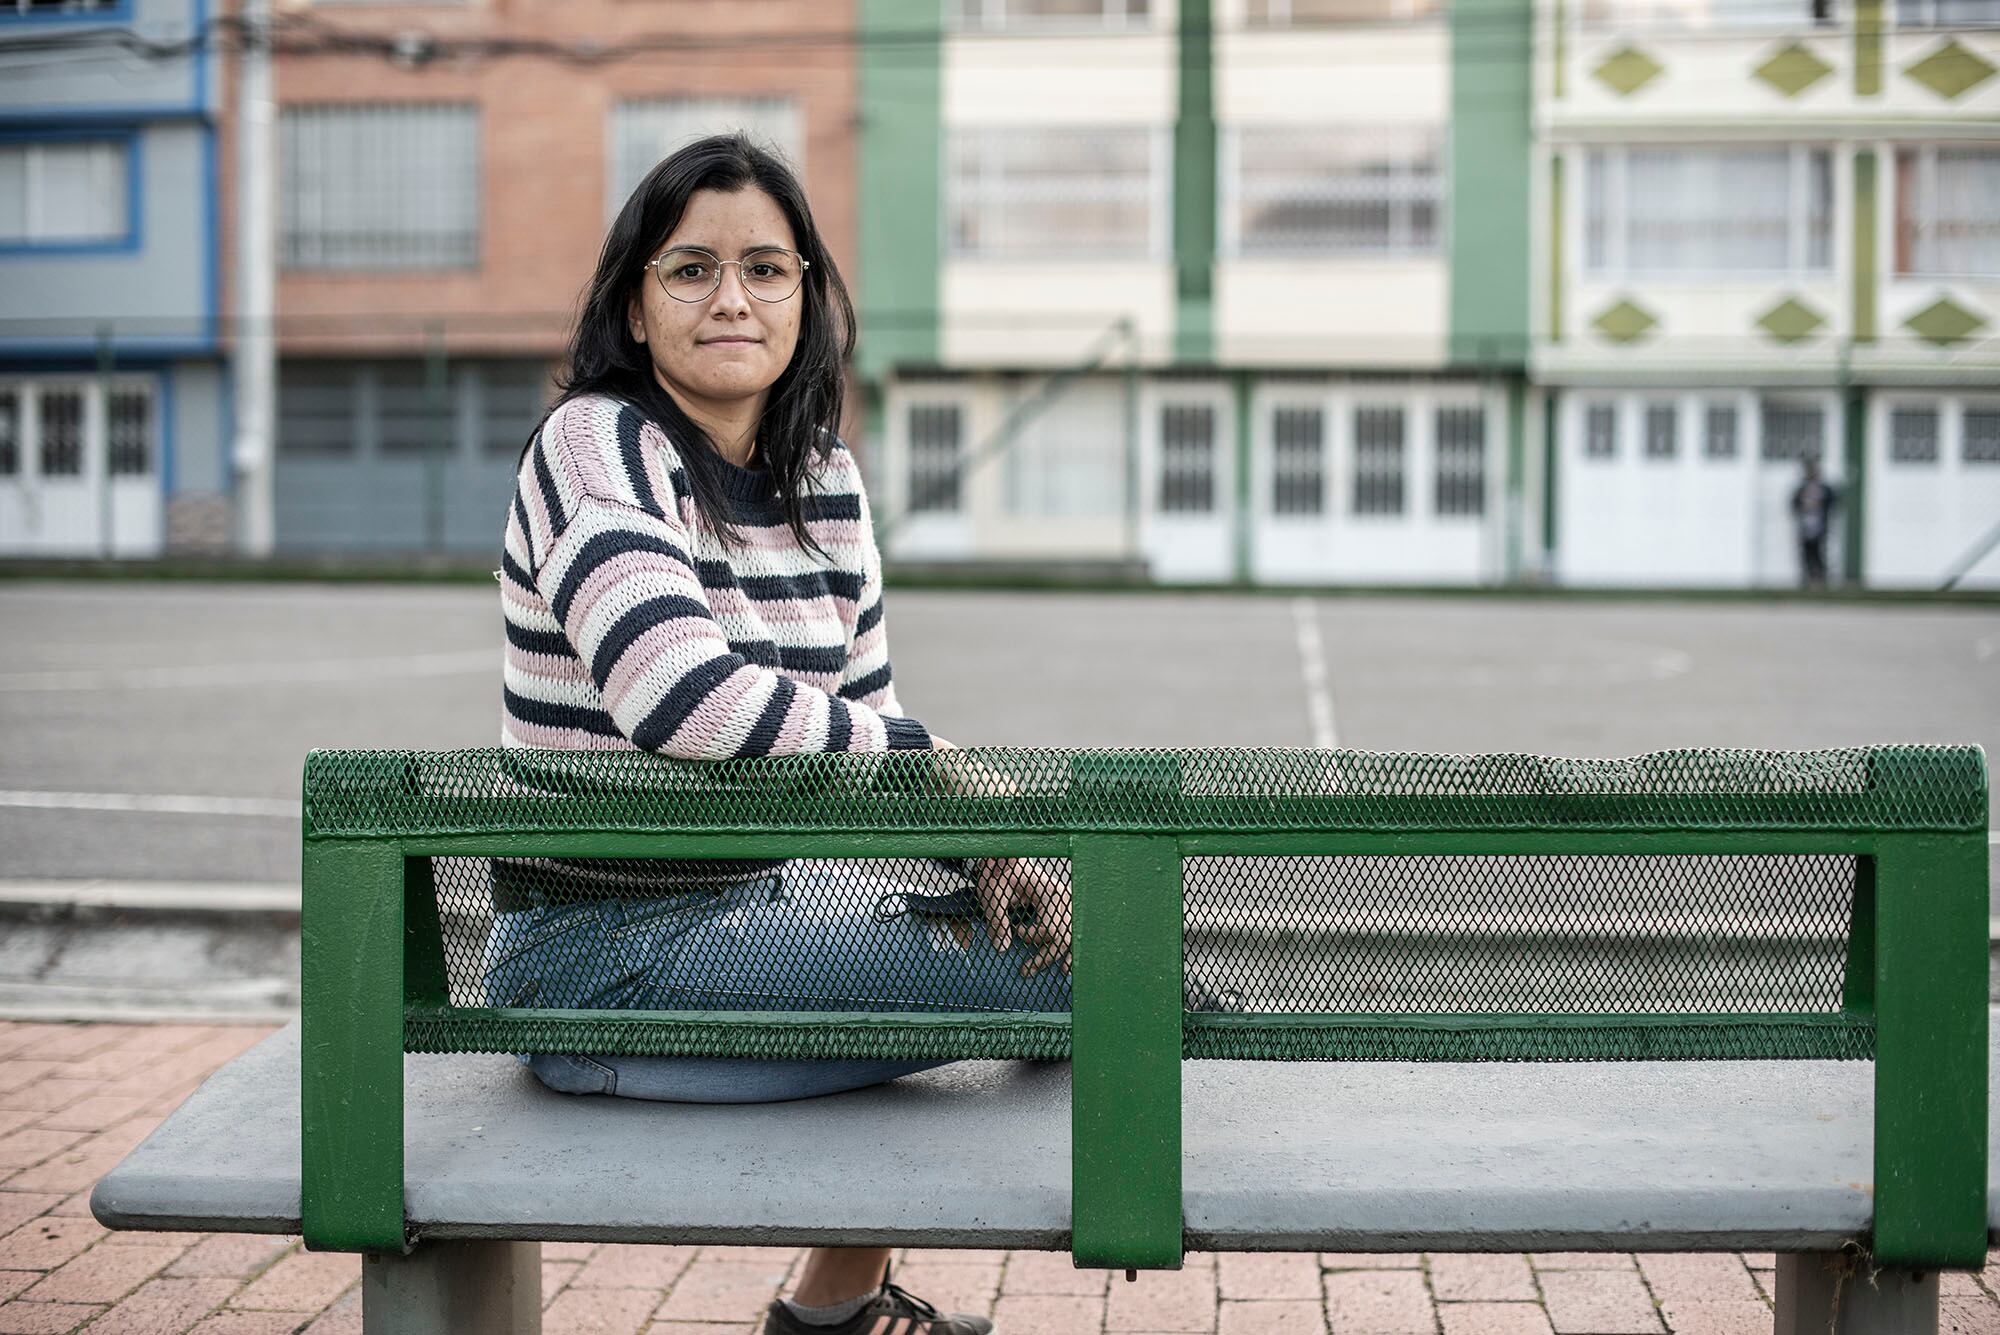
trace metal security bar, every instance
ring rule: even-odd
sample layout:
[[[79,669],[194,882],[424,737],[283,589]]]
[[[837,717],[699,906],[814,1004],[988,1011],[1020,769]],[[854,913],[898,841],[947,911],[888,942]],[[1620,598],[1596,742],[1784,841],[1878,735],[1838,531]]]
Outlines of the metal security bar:
[[[305,767],[304,1229],[316,1248],[403,1249],[402,1066],[404,1052],[556,1051],[749,1057],[1072,1058],[1073,1254],[1082,1265],[1172,1267],[1181,1263],[1180,1070],[1183,1059],[1358,1060],[1875,1059],[1877,1262],[1966,1266],[1985,1253],[1987,772],[1977,748],[1894,747],[1811,752],[1671,751],[1618,761],[1283,750],[1115,751],[1012,750],[775,758],[703,765],[633,752],[313,752]],[[998,969],[964,962],[954,991],[931,976],[933,952],[893,953],[912,915],[949,951],[984,940],[963,857],[1031,857],[1067,876],[1075,977],[1023,993],[997,991]],[[719,924],[730,902],[768,887],[802,902],[868,907],[849,964],[802,972],[810,928],[747,948]],[[686,968],[602,967],[669,916]],[[538,930],[556,914],[595,924],[587,946]]]

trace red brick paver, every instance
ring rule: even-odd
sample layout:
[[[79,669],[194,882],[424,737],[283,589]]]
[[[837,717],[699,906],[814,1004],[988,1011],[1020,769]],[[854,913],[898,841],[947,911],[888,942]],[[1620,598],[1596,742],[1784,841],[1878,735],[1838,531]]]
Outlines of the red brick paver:
[[[0,1023],[0,1335],[360,1335],[359,1261],[352,1256],[304,1252],[295,1238],[177,1233],[108,1233],[87,1215],[88,1188],[211,1072],[270,1031],[234,1026]],[[1772,1255],[1511,1254],[1194,1254],[1180,1273],[1147,1273],[1131,1284],[1120,1274],[1076,1270],[1065,1255],[963,1249],[899,1252],[896,1281],[945,1309],[990,1315],[1003,1335],[1608,1335],[1762,1335],[1771,1328]],[[547,1335],[754,1335],[765,1306],[794,1277],[802,1252],[786,1248],[712,1248],[551,1243],[541,1249]],[[2000,1258],[1985,1270],[1944,1275],[1941,1328],[1952,1335],[2000,1335]]]

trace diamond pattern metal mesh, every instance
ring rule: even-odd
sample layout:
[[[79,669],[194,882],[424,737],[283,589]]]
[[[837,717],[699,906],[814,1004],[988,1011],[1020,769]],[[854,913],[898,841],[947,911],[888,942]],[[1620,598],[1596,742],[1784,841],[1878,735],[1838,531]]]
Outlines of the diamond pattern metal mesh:
[[[1097,751],[986,749],[965,752],[790,756],[716,763],[682,762],[640,752],[473,750],[440,753],[315,751],[306,760],[306,838],[599,830],[920,831],[982,830],[1159,832],[1426,829],[1737,829],[1968,830],[1982,828],[1986,818],[1984,756],[1972,747],[1894,747],[1795,752],[1686,749],[1611,761],[1510,754],[1462,756],[1302,750]]]
[[[1830,855],[1587,855],[1537,856],[1198,857],[1184,862],[1185,967],[1210,995],[1189,997],[1189,1056],[1305,1059],[1594,1059],[1758,1055],[1866,1056],[1873,1030],[1866,1016],[1841,1016],[1857,859]],[[1496,1022],[1454,1031],[1368,1024],[1365,1016],[1480,1015]],[[1310,1026],[1256,1025],[1256,1016],[1350,1016],[1354,1020]],[[1541,1026],[1522,1016],[1630,1020]],[[1767,1017],[1758,1025],[1702,1023],[1697,1016]],[[1204,1026],[1214,1014],[1230,1014],[1227,1024]]]
[[[445,856],[429,859],[438,910],[448,1006],[419,1008],[406,1028],[411,1051],[509,1049],[771,1056],[1066,1057],[1069,980],[1059,967],[1022,976],[1028,948],[993,950],[965,863],[927,858],[753,860],[487,858]],[[791,1020],[718,1029],[694,1020],[659,1017],[499,1024],[464,1010],[489,1007],[666,1012],[859,1013],[864,1036],[842,1035]],[[882,1017],[954,1014],[1018,1019],[997,1033],[970,1026],[896,1025]],[[1067,866],[1062,859],[1034,861],[1057,903],[1067,906]],[[1010,916],[1016,931],[1032,934],[1034,915],[1024,909]]]
[[[1966,833],[1986,827],[1985,758],[1975,747],[1894,747],[1804,752],[1670,751],[1621,760],[1277,750],[1133,751],[1012,750],[788,757],[699,765],[632,751],[313,752],[306,765],[306,840],[424,841],[474,835],[484,856],[432,858],[446,977],[405,1015],[410,1051],[582,1051],[764,1057],[1060,1057],[1068,1054],[1067,987],[1059,972],[1019,978],[1021,956],[993,952],[962,864],[922,857],[810,859],[815,837],[901,836],[889,853],[924,852],[923,835],[1216,835],[1200,853],[1223,853],[1236,835],[1410,834],[1434,842],[1401,855],[1288,856],[1282,840],[1252,856],[1191,856],[1183,863],[1188,1057],[1463,1060],[1871,1056],[1874,1029],[1866,1004],[1841,1009],[1856,871],[1852,856],[1756,853],[1571,853],[1543,838],[1504,856],[1480,852],[1477,835],[1583,832],[1668,838],[1705,832]],[[527,856],[628,851],[632,835],[755,835],[758,858],[715,861]],[[564,1014],[495,1015],[496,1006]]]

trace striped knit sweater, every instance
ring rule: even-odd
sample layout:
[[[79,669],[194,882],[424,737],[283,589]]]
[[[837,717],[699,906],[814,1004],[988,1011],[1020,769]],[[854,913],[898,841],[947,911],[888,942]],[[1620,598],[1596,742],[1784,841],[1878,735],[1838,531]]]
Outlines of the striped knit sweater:
[[[730,549],[701,521],[679,453],[656,422],[621,400],[593,394],[563,403],[548,417],[522,460],[506,532],[501,577],[506,636],[503,745],[578,749],[642,749],[690,759],[930,748],[926,728],[903,715],[893,687],[883,616],[881,567],[859,470],[848,448],[837,442],[805,504],[807,529],[831,560],[802,549],[786,524],[769,473],[716,461],[742,543]]]

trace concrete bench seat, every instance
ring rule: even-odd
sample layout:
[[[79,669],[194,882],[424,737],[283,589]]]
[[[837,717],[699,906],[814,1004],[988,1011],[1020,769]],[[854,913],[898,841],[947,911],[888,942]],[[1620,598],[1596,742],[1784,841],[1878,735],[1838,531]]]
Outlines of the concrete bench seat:
[[[1866,1063],[1809,1062],[1536,1064],[1276,1063],[1190,1062],[1183,1107],[1187,1246],[1200,1250],[1831,1250],[1865,1237],[1872,1214],[1872,1072]],[[695,1106],[555,1094],[505,1055],[407,1057],[407,1213],[416,1238],[804,1245],[828,1241],[1060,1250],[1068,1247],[1070,1168],[1068,1064],[970,1061],[844,1095],[777,1105]],[[111,1228],[295,1233],[300,1230],[299,1044],[292,1025],[224,1068],[95,1188],[91,1208]]]

